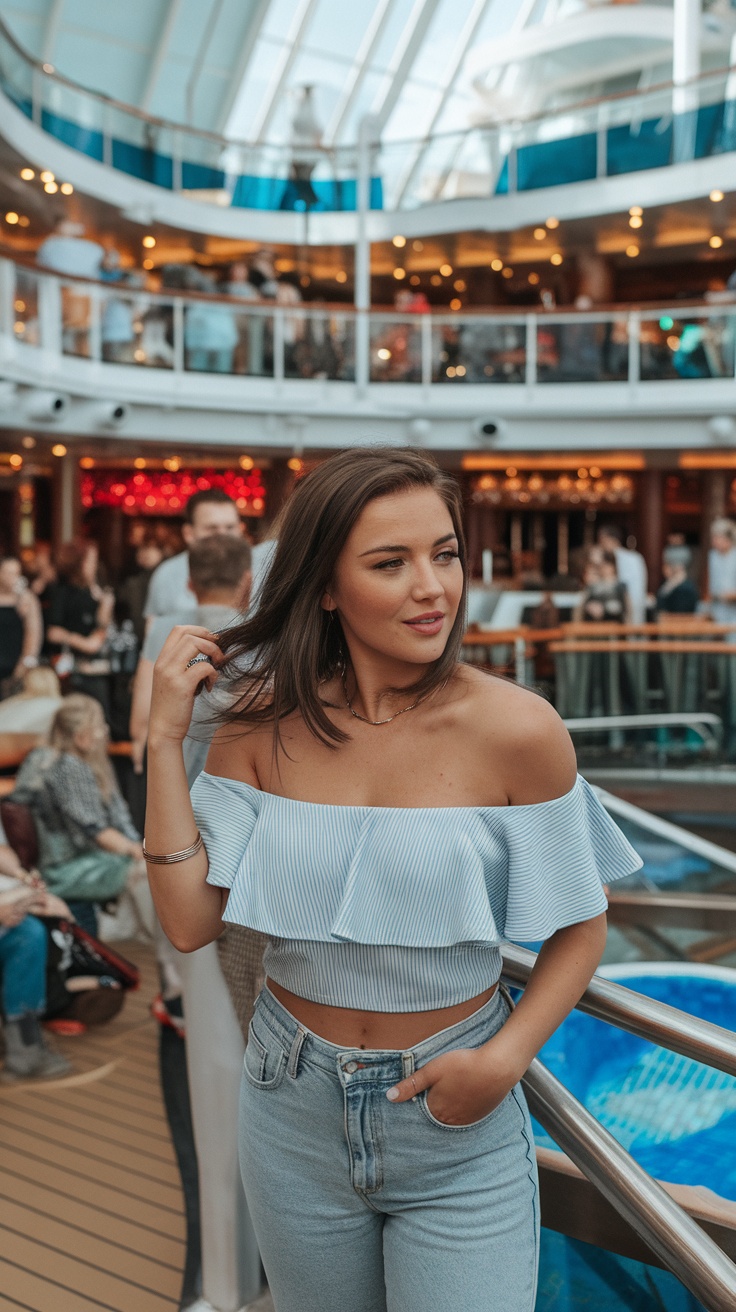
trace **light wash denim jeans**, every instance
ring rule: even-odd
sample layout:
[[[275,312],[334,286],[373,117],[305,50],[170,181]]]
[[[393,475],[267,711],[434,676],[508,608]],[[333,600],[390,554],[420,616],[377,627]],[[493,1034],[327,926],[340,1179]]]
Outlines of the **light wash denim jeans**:
[[[424,1093],[407,1103],[390,1104],[385,1091],[431,1059],[453,1049],[479,1047],[501,1028],[510,1009],[500,992],[471,1017],[404,1052],[342,1049],[305,1030],[265,988],[258,1000],[247,1045],[240,1108],[240,1161],[247,1201],[277,1312],[531,1312],[535,1305],[539,1239],[538,1187],[531,1124],[521,1089],[517,1085],[490,1115],[467,1127],[449,1127],[432,1118]]]

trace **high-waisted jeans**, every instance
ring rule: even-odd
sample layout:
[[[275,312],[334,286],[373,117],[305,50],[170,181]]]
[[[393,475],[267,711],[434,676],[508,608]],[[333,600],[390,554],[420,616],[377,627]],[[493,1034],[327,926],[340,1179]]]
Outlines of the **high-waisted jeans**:
[[[518,1084],[491,1114],[468,1126],[445,1126],[431,1115],[424,1092],[409,1102],[393,1104],[386,1099],[387,1090],[433,1058],[454,1049],[479,1047],[502,1027],[510,1008],[500,991],[475,1014],[406,1051],[342,1049],[304,1028],[265,988],[258,999],[247,1046],[240,1109],[240,1161],[247,1200],[277,1312],[532,1312],[535,1303],[539,1239],[538,1185],[532,1132],[526,1103]]]

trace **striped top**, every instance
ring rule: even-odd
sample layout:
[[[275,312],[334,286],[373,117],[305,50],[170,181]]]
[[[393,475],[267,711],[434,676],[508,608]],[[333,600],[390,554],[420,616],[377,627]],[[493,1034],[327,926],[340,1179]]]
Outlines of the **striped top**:
[[[499,946],[504,940],[527,942],[547,939],[558,929],[599,915],[607,905],[602,885],[640,869],[642,862],[581,776],[566,795],[546,802],[516,806],[403,808],[316,804],[265,793],[244,782],[202,772],[191,789],[194,812],[209,858],[208,882],[230,890],[224,919],[262,932],[271,939],[264,964],[268,975],[284,988],[313,1001],[364,1010],[407,1012],[443,1008],[477,995],[496,981],[502,968]]]

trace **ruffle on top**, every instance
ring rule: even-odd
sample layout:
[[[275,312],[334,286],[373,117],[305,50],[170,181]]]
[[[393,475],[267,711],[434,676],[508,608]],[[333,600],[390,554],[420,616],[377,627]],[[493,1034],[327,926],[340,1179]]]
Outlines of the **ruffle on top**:
[[[643,863],[581,776],[567,795],[543,803],[501,807],[390,808],[306,803],[262,792],[243,782],[202,773],[191,790],[194,812],[209,858],[208,882],[230,890],[224,919],[281,939],[424,948],[474,943],[525,942],[547,939],[558,929],[599,915],[607,905],[602,885],[635,872]]]

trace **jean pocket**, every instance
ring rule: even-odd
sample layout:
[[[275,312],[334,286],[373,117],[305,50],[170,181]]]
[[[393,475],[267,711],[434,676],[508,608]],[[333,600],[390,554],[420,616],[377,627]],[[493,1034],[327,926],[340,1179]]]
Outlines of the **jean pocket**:
[[[276,1089],[281,1082],[286,1068],[287,1056],[278,1042],[267,1030],[261,1030],[256,1035],[252,1021],[248,1033],[248,1039],[244,1060],[244,1070],[249,1083],[255,1087],[264,1090]]]
[[[441,1121],[434,1116],[428,1105],[428,1094],[426,1090],[421,1092],[416,1100],[425,1117],[431,1125],[444,1131],[453,1132],[471,1131],[485,1126],[492,1120],[497,1117],[502,1110],[510,1104],[511,1092],[489,1113],[477,1121],[466,1124],[453,1125]]]

